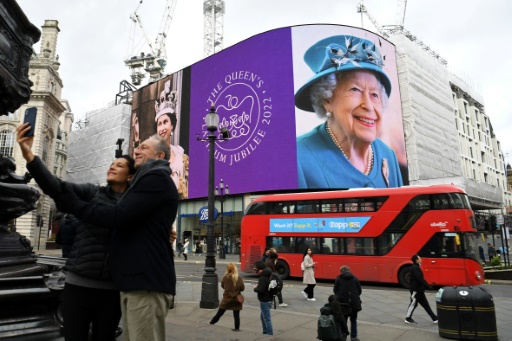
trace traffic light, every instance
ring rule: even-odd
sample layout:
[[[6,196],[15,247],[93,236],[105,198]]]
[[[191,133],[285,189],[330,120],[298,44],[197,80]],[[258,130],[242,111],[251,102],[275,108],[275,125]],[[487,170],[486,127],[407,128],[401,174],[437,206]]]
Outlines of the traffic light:
[[[496,217],[495,215],[491,215],[490,218],[490,227],[492,231],[495,231],[497,226],[497,222]]]

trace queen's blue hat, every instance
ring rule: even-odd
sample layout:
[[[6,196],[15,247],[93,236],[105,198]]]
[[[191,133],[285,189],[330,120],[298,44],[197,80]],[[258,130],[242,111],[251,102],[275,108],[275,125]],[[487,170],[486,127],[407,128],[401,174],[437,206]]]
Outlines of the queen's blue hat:
[[[381,55],[374,43],[368,40],[348,35],[339,35],[326,38],[317,42],[307,50],[304,56],[304,60],[315,74],[311,79],[296,92],[295,97],[295,105],[300,109],[307,111],[314,111],[310,97],[310,93],[311,85],[320,78],[328,74],[352,70],[368,70],[373,71],[384,87],[388,97],[391,92],[391,83],[387,75],[383,72],[382,67],[384,63]]]

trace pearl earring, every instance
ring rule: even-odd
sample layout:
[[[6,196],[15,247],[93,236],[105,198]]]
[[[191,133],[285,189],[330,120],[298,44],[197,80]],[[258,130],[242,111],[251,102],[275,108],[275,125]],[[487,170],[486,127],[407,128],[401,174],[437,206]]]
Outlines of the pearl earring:
[[[328,118],[332,117],[332,113],[330,112],[326,112],[326,117]]]

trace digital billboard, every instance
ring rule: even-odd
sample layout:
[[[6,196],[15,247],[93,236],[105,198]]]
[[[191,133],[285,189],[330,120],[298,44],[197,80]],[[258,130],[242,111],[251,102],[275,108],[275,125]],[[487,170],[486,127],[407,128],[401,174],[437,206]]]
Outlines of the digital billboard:
[[[277,29],[254,36],[180,71],[139,89],[133,96],[130,153],[143,140],[156,133],[166,139],[171,147],[171,166],[175,183],[182,199],[206,197],[208,189],[208,142],[201,142],[208,134],[205,124],[205,117],[213,104],[220,119],[220,127],[228,128],[231,136],[229,140],[215,142],[215,184],[222,179],[229,184],[231,194],[306,188],[313,189],[363,187],[396,187],[407,183],[405,146],[394,45],[369,31],[341,25],[307,25]]]

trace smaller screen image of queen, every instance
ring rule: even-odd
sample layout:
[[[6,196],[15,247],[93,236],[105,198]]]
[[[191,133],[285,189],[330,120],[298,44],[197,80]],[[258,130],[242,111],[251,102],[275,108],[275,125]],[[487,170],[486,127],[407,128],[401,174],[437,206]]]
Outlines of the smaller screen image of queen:
[[[385,61],[381,55],[377,46],[369,40],[350,35],[337,35],[320,40],[307,49],[303,59],[314,74],[295,94],[295,106],[303,111],[316,113],[324,122],[314,128],[310,131],[297,137],[298,188],[345,188],[368,187],[381,188],[402,186],[403,182],[398,161],[394,151],[379,138],[386,113],[386,107],[392,88],[390,80],[382,68]]]
[[[155,102],[155,113],[156,133],[169,143],[170,147],[170,157],[169,161],[171,170],[171,176],[178,190],[180,199],[184,199],[188,198],[188,180],[189,158],[184,152],[184,150],[177,142],[173,142],[173,135],[178,124],[176,108],[177,108],[178,92],[170,89],[170,81],[165,82],[165,89],[161,91],[160,96]]]

